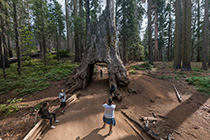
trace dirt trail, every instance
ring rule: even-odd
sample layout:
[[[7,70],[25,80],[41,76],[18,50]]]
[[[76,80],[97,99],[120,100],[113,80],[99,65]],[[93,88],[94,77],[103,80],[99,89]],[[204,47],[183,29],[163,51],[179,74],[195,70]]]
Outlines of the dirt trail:
[[[193,86],[187,84],[184,78],[178,80],[172,79],[159,80],[157,77],[163,74],[168,75],[172,73],[173,75],[173,69],[168,68],[162,63],[156,63],[156,68],[151,71],[139,71],[134,75],[129,75],[130,82],[128,88],[133,90],[137,93],[128,92],[127,88],[120,90],[123,98],[122,102],[117,102],[116,115],[116,120],[117,122],[116,127],[113,128],[113,132],[111,136],[106,136],[108,132],[108,126],[104,129],[100,129],[103,124],[102,119],[103,113],[103,109],[102,105],[108,96],[108,80],[107,69],[103,68],[103,79],[100,78],[100,74],[98,73],[93,77],[94,81],[90,84],[86,90],[78,91],[80,96],[76,103],[70,106],[65,114],[58,117],[60,123],[56,124],[56,129],[49,130],[43,138],[45,140],[116,140],[120,139],[127,140],[133,140],[140,139],[137,135],[124,119],[120,112],[122,110],[136,121],[140,123],[144,123],[139,119],[143,116],[150,118],[154,112],[158,117],[158,120],[155,125],[150,123],[150,126],[153,131],[161,137],[164,138],[170,133],[172,133],[172,137],[178,140],[209,140],[210,136],[210,96],[202,93],[197,92]],[[36,121],[33,108],[36,105],[46,100],[50,102],[51,106],[58,106],[58,100],[56,100],[60,88],[64,88],[64,81],[56,82],[49,88],[24,99],[22,103],[21,110],[7,117],[1,116],[0,125],[0,138],[11,140],[22,139],[33,126]],[[182,96],[183,102],[181,103],[178,102],[173,88],[174,83]],[[7,96],[1,96],[0,102],[10,98],[10,94]],[[150,139],[143,133],[146,140]],[[96,65],[97,70],[102,67]],[[137,63],[131,63],[131,65],[137,65]],[[126,66],[128,70],[130,65]]]
[[[103,109],[102,105],[107,98],[108,97],[107,93],[108,87],[108,81],[104,80],[97,80],[92,82],[86,90],[81,93],[82,95],[76,103],[69,107],[64,115],[57,117],[61,122],[57,124],[55,129],[52,129],[47,132],[42,140],[64,140],[66,139],[73,140],[119,140],[117,139],[125,140],[129,139],[130,140],[139,140],[139,137],[127,123],[124,118],[118,110],[115,114],[117,126],[113,128],[113,133],[109,136],[108,134],[109,128],[108,124],[105,129],[101,129],[103,123],[102,119],[103,113]]]
[[[108,96],[107,94],[108,90],[108,81],[97,79],[89,85],[89,86],[86,90],[80,91],[82,95],[78,101],[68,109],[65,115],[58,117],[62,121],[55,127],[57,128],[47,132],[43,139],[44,140],[63,140],[67,139],[76,140],[115,140],[122,139],[127,140],[140,139],[124,119],[120,112],[121,108],[128,115],[130,116],[138,122],[143,123],[139,120],[142,116],[151,117],[153,112],[154,113],[159,116],[160,120],[155,123],[157,124],[150,124],[151,129],[156,134],[162,138],[165,138],[170,132],[173,138],[183,140],[209,140],[210,134],[210,112],[209,108],[210,100],[209,96],[204,94],[199,93],[193,88],[185,83],[186,82],[161,80],[154,78],[146,73],[138,70],[136,75],[129,75],[130,82],[128,89],[136,90],[136,93],[129,93],[125,90],[120,90],[124,100],[120,103],[117,103],[116,116],[117,124],[111,136],[107,136],[108,131],[108,127],[105,129],[99,129],[103,124],[102,120],[103,112],[102,104]],[[183,103],[178,102],[172,86],[175,83],[177,87],[182,95]],[[105,74],[105,79],[107,78],[107,74]],[[146,137],[146,139],[150,139]]]

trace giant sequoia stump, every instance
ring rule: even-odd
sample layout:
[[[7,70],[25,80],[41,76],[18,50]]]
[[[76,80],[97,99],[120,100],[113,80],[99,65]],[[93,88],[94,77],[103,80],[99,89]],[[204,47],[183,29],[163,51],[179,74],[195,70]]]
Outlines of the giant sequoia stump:
[[[87,87],[88,84],[92,81],[92,77],[95,63],[100,62],[107,63],[109,78],[109,83],[110,87],[113,83],[115,85],[117,90],[118,85],[119,86],[126,86],[128,83],[127,73],[125,67],[122,62],[119,56],[119,51],[117,46],[116,37],[115,15],[115,11],[114,0],[107,0],[107,4],[105,9],[100,17],[99,16],[99,21],[95,23],[90,23],[88,26],[88,34],[87,38],[86,49],[81,63],[79,67],[76,69],[75,74],[72,78],[68,80],[67,85],[69,89],[68,91],[71,93],[75,90]]]

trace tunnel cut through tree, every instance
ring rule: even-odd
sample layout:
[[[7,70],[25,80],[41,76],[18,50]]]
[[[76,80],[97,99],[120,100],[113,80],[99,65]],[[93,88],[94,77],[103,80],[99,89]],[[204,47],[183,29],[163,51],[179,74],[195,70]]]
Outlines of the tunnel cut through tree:
[[[109,85],[110,87],[113,83],[115,85],[117,90],[118,85],[119,86],[126,86],[128,83],[127,72],[119,55],[119,51],[117,45],[116,36],[115,13],[115,4],[114,0],[107,0],[107,4],[105,9],[100,17],[98,22],[88,24],[87,39],[84,56],[80,65],[75,71],[75,74],[72,79],[71,77],[66,84],[70,93],[78,89],[84,88],[88,86],[88,85],[92,79],[94,64],[99,62],[102,63],[106,63],[107,65],[108,72],[109,76]]]

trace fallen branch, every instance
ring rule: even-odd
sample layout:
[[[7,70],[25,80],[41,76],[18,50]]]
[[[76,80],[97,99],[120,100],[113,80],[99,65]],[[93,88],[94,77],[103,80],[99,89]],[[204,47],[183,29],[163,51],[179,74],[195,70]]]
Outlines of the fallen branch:
[[[141,120],[144,121],[148,120],[149,121],[158,121],[158,119],[153,117],[142,117]]]
[[[136,126],[134,125],[127,119],[124,120],[131,126],[131,128],[144,140],[146,140],[138,129],[139,128],[134,127]]]
[[[181,96],[178,91],[176,87],[175,88],[175,84],[173,84],[173,85],[176,95],[177,98],[180,103],[182,102],[182,100]]]
[[[157,140],[161,139],[160,138],[160,137],[156,135],[158,134],[153,133],[155,132],[150,131],[147,129],[142,125],[138,122],[129,116],[123,111],[120,112],[129,120],[138,126],[151,138]]]

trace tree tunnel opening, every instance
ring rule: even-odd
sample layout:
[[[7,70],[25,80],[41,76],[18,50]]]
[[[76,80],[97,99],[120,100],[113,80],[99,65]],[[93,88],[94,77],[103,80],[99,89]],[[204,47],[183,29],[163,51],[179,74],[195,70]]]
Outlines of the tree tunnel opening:
[[[87,73],[87,86],[93,81],[102,82],[106,82],[108,86],[109,77],[108,76],[108,72],[107,63],[101,62],[97,62],[93,64],[88,64]]]

